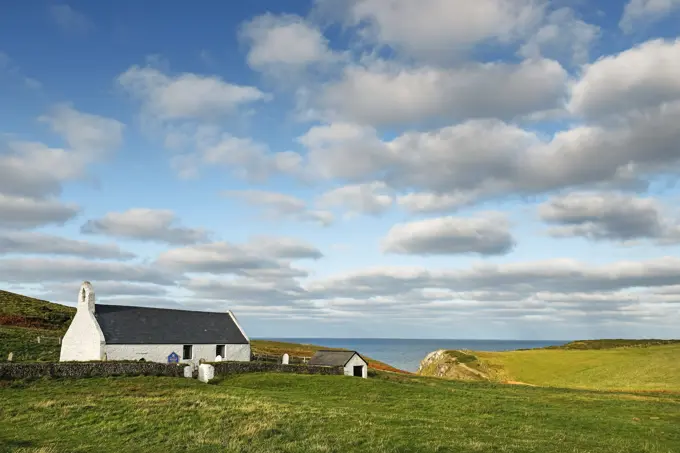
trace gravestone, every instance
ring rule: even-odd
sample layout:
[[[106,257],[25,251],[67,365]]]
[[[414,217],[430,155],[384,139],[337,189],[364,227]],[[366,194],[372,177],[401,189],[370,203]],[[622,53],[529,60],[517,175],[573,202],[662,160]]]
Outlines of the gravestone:
[[[193,378],[193,370],[191,366],[186,366],[183,371],[185,379],[186,378]]]
[[[8,357],[7,361],[10,362],[13,360],[13,352],[10,352],[8,356]]]
[[[207,364],[200,364],[198,371],[198,379],[202,382],[207,383],[214,378],[214,366]]]
[[[222,361],[222,357],[219,355],[217,355],[215,359],[215,362],[220,362]]]
[[[286,353],[285,352],[282,358],[282,364],[284,365],[288,365],[289,363],[289,355]]]

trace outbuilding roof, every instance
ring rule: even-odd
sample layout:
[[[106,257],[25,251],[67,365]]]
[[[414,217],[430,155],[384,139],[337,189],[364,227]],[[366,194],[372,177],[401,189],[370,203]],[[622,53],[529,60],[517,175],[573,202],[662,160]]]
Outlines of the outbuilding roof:
[[[95,316],[101,329],[107,344],[248,344],[249,341],[230,312],[209,312],[156,308],[95,304]]]
[[[319,350],[314,355],[309,362],[310,365],[333,366],[345,366],[354,355],[358,355],[365,363],[366,361],[357,351],[345,351],[323,350]]]

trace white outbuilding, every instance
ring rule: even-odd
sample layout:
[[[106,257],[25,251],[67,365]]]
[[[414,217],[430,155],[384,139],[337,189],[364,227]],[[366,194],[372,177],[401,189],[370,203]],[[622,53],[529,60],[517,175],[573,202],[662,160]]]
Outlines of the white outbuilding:
[[[367,378],[367,373],[368,363],[358,352],[354,351],[318,350],[309,361],[309,365],[330,366],[340,366],[344,368],[344,375]]]
[[[251,352],[249,339],[231,311],[219,312],[209,312],[143,307],[95,304],[95,295],[92,285],[86,281],[81,285],[76,315],[62,340],[60,361],[127,360],[159,362],[177,362],[197,364],[200,360],[213,361],[219,356],[226,361],[250,361]]]

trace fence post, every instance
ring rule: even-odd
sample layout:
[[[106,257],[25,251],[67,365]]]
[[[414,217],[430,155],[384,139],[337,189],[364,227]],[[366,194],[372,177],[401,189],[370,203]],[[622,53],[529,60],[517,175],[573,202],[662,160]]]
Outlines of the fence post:
[[[40,336],[38,336],[37,339],[37,343],[40,343]]]

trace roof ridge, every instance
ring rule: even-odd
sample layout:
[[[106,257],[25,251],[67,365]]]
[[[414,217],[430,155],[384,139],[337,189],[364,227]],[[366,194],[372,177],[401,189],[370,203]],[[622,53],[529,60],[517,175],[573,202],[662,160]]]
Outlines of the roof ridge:
[[[99,306],[112,307],[144,309],[155,310],[163,310],[183,312],[198,313],[226,314],[228,314],[228,310],[226,311],[211,311],[199,310],[179,309],[175,308],[155,307],[151,307],[134,305],[123,305],[105,304],[95,303],[95,309]]]

